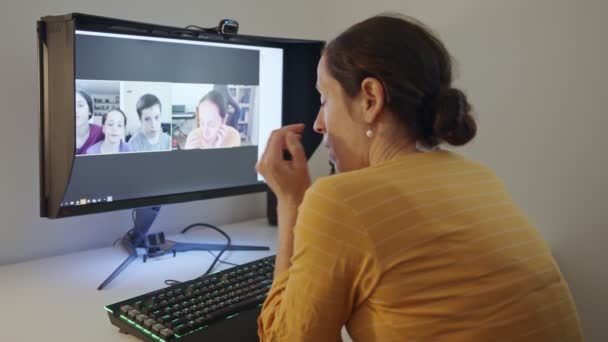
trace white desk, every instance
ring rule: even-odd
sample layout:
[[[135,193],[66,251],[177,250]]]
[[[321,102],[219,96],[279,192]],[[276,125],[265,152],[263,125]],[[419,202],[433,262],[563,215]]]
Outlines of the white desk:
[[[178,254],[175,258],[169,255],[151,259],[144,263],[141,258],[133,262],[101,292],[95,288],[125,259],[127,253],[118,247],[110,247],[0,267],[0,329],[0,341],[104,341],[138,341],[134,337],[119,333],[118,329],[110,324],[104,306],[164,287],[164,279],[188,280],[201,275],[214,259],[207,251],[196,251]],[[264,218],[220,227],[231,236],[233,244],[260,245],[270,246],[271,251],[237,251],[224,253],[223,260],[239,264],[274,254],[277,236],[276,227],[270,227]],[[185,235],[171,238],[179,241],[194,242],[225,243],[224,237],[209,229],[193,229]],[[216,271],[230,267],[219,263]]]

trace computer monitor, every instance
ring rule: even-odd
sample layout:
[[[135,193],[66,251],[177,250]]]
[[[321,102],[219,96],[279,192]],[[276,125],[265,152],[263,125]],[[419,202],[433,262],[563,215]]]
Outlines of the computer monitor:
[[[145,248],[144,258],[191,250],[220,250],[207,272],[211,271],[225,250],[269,250],[267,246],[232,245],[228,236],[226,244],[192,244],[165,240],[162,233],[147,236],[148,231],[159,211],[159,205],[264,191],[268,188],[254,168],[273,130],[290,123],[305,123],[308,127],[302,138],[307,157],[311,156],[322,138],[311,129],[319,106],[319,96],[315,88],[317,65],[325,42],[250,36],[226,36],[195,27],[191,30],[81,14],[44,17],[38,22],[40,89],[40,213],[42,217],[55,218],[134,208],[133,226],[120,241],[129,256],[98,288],[103,289],[138,256],[137,248]]]
[[[229,39],[213,33],[79,14],[43,18],[38,22],[40,86],[40,151],[41,217],[54,218],[236,195],[268,190],[263,179],[254,169],[271,132],[285,124],[301,122],[308,125],[302,141],[309,158],[322,138],[311,129],[319,107],[319,96],[315,88],[317,65],[325,42],[251,36],[237,36]]]

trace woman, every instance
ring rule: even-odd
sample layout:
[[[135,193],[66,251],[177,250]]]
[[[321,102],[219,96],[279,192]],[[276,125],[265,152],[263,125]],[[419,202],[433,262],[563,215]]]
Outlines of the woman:
[[[103,134],[101,126],[90,123],[89,122],[92,116],[93,101],[90,96],[84,90],[77,90],[75,94],[75,122],[76,128],[76,155],[84,154],[89,147],[102,140],[103,140]]]
[[[297,137],[304,125],[290,125],[274,132],[257,168],[278,197],[279,236],[274,281],[259,318],[259,335],[262,341],[339,341],[341,328],[344,324],[354,341],[468,341],[517,342],[582,341],[578,316],[569,290],[545,243],[511,200],[501,181],[487,168],[453,153],[435,148],[441,143],[464,145],[476,135],[476,126],[465,94],[452,86],[451,60],[443,44],[420,24],[410,19],[379,15],[355,25],[327,45],[318,67],[318,86],[322,105],[313,129],[322,135],[339,174],[320,179],[311,186],[305,155]],[[285,147],[291,152],[292,161],[283,160],[281,151]]]
[[[241,110],[240,107],[236,101],[231,95],[227,85],[214,85],[214,90],[218,91],[223,96],[225,100],[227,117],[226,120],[226,125],[230,126],[238,130],[238,122]]]
[[[203,97],[199,102],[196,111],[199,127],[194,129],[188,134],[185,146],[185,149],[221,148],[225,147],[235,147],[240,146],[241,141],[239,132],[232,127],[226,125],[227,113],[224,99],[220,92],[212,90]]]
[[[130,152],[132,151],[128,144],[124,142],[124,138],[126,131],[127,118],[123,111],[119,109],[113,109],[102,116],[102,127],[105,138],[87,149],[86,154],[109,154],[126,152]]]

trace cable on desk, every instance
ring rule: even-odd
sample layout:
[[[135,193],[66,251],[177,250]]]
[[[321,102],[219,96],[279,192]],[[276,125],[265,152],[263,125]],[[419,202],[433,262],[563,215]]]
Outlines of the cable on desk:
[[[236,266],[236,264],[229,263],[221,260],[221,256],[226,252],[231,245],[231,239],[229,235],[219,228],[210,224],[204,223],[194,223],[185,228],[180,232],[183,234],[193,228],[199,227],[212,229],[223,235],[226,239],[226,244],[222,250],[216,255],[207,249],[207,251],[215,257],[212,263],[202,276],[210,274],[218,262],[231,265]],[[169,286],[175,285],[181,282],[177,280],[169,279],[164,281],[164,283]]]
[[[219,228],[210,224],[204,223],[196,223],[188,226],[181,231],[182,235],[188,231],[193,228],[198,227],[209,228],[214,230],[221,234],[226,238],[227,242],[225,246],[214,259],[212,263],[203,275],[204,276],[210,274],[217,263],[220,259],[222,255],[226,252],[231,245],[231,239],[229,235]]]
[[[164,284],[168,286],[172,286],[181,283],[180,281],[172,279],[168,279],[164,281]],[[240,264],[233,263],[218,259],[218,262],[224,264],[231,266],[240,266]],[[209,250],[206,251],[210,254],[215,258],[217,258],[217,255],[211,251]]]
[[[135,228],[135,215],[136,211],[134,208],[131,212],[131,215],[133,226],[132,228],[128,230],[126,234],[121,237],[116,239],[113,243],[112,246],[115,247],[117,243],[125,238],[125,237],[130,235],[131,233]]]
[[[231,266],[241,266],[238,264],[229,262],[222,260],[218,260],[220,263],[225,264]],[[214,257],[217,257],[216,254],[209,250],[206,251]]]

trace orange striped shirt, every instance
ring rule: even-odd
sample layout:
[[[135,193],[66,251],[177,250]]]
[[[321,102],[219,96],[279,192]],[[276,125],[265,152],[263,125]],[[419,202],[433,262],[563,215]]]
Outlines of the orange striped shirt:
[[[436,151],[405,156],[369,168],[318,179],[307,192],[299,211],[294,233],[294,252],[289,270],[275,279],[258,321],[260,338],[264,341],[339,341],[341,328],[344,324],[354,341],[408,341],[577,342],[583,340],[575,305],[568,288],[550,252],[536,230],[513,203],[503,184],[491,171],[452,152]]]

